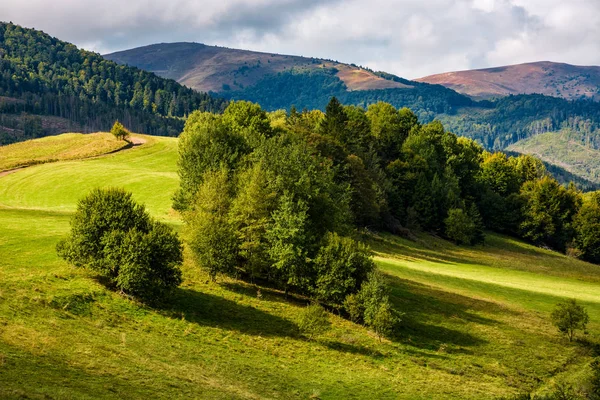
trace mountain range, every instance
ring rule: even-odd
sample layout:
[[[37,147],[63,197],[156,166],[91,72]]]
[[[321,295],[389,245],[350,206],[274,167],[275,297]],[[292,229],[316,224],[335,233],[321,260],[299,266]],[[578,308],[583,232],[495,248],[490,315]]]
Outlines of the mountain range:
[[[384,101],[396,107],[410,107],[423,124],[438,119],[452,132],[475,139],[490,151],[527,151],[533,147],[524,141],[540,134],[554,133],[553,138],[569,131],[569,140],[556,140],[557,145],[541,151],[539,143],[534,147],[542,159],[564,170],[560,175],[574,178],[587,187],[600,183],[600,173],[574,164],[577,157],[564,157],[558,160],[556,147],[568,143],[596,151],[600,149],[600,104],[598,98],[600,67],[579,67],[547,62],[443,74],[412,81],[390,74],[332,60],[240,50],[194,43],[162,43],[100,56],[83,50],[38,31],[3,22],[0,29],[0,144],[73,130],[88,131],[109,129],[115,119],[123,120],[130,129],[158,135],[177,135],[181,130],[185,116],[195,109],[218,111],[224,108],[228,100],[247,100],[259,103],[265,110],[291,109],[324,109],[333,95],[343,103],[366,108],[375,102]]]

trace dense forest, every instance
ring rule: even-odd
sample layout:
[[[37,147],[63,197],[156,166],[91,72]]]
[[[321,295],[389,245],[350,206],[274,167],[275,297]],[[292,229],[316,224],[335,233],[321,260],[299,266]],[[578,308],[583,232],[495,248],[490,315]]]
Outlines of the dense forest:
[[[344,84],[335,74],[336,70],[328,70],[308,72],[300,70],[284,72],[266,77],[255,85],[240,90],[222,93],[225,97],[252,101],[261,104],[266,110],[287,109],[294,105],[297,109],[324,109],[331,96],[337,97],[342,103],[360,106],[366,109],[370,105],[382,100],[398,108],[406,107],[411,109],[422,122],[430,122],[437,119],[458,135],[469,137],[478,140],[487,150],[501,150],[518,141],[536,134],[568,128],[585,133],[591,142],[600,142],[599,127],[600,122],[600,103],[588,100],[571,101],[542,95],[521,95],[504,97],[494,101],[476,101],[442,86],[409,81],[387,73],[377,73],[382,77],[400,82],[413,87],[392,89],[374,90],[348,91]]]
[[[269,283],[283,290],[301,293],[345,312],[348,316],[376,329],[376,315],[381,311],[383,321],[393,321],[393,314],[383,294],[378,297],[372,293],[385,293],[368,260],[368,251],[351,238],[363,229],[388,231],[408,236],[417,231],[429,232],[464,245],[484,244],[486,229],[504,233],[596,263],[600,262],[600,193],[592,193],[585,196],[572,185],[565,187],[549,175],[540,159],[525,155],[510,157],[503,153],[488,153],[474,140],[450,134],[439,121],[422,124],[411,110],[380,102],[370,105],[366,111],[357,106],[344,106],[333,97],[324,111],[279,111],[267,113],[255,104],[243,101],[232,102],[222,115],[197,111],[189,117],[179,143],[180,188],[174,199],[174,207],[180,211],[187,226],[188,243],[197,263],[215,276],[221,273]],[[370,303],[377,305],[365,315]]]
[[[406,80],[390,75],[379,73],[383,77],[394,80],[412,87],[405,89],[388,89],[349,91],[344,83],[335,75],[338,71],[334,68],[318,71],[294,70],[267,76],[256,84],[240,90],[221,93],[224,97],[232,99],[242,99],[258,103],[267,110],[288,109],[293,106],[299,109],[316,109],[323,110],[333,95],[343,103],[361,106],[365,108],[370,104],[380,101],[385,101],[397,107],[407,107],[414,111],[420,120],[428,122],[434,119],[436,115],[447,113],[453,114],[460,108],[475,104],[471,99],[454,91],[439,85],[431,85]]]
[[[73,45],[56,39],[39,31],[28,29],[9,23],[0,23],[0,114],[19,115],[23,113],[61,117],[81,126],[85,131],[108,130],[115,120],[120,120],[132,130],[150,134],[177,135],[183,127],[183,118],[195,110],[222,111],[227,104],[224,100],[191,90],[175,82],[135,68],[120,65],[104,59],[98,54],[82,50]],[[0,135],[0,144],[45,135],[44,127],[35,118],[33,124],[12,120],[20,134],[11,136]]]

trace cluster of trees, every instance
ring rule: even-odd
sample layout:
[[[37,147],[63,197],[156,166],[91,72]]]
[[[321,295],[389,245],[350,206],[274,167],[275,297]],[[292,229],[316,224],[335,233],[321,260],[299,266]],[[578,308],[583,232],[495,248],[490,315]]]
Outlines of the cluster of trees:
[[[77,49],[74,45],[60,41],[36,30],[23,28],[11,23],[0,23],[0,96],[20,99],[16,102],[0,102],[0,113],[19,113],[23,112],[63,117],[81,124],[88,129],[109,129],[113,120],[120,119],[131,129],[151,134],[177,135],[184,125],[181,118],[196,110],[222,111],[226,104],[223,100],[185,87],[172,80],[164,79],[145,71],[126,66],[120,66],[103,58],[98,54]]]
[[[388,102],[396,108],[409,107],[423,123],[438,119],[455,134],[472,138],[483,144],[486,149],[501,150],[518,141],[537,134],[569,128],[584,135],[586,144],[595,146],[599,144],[600,103],[589,100],[568,101],[564,99],[536,94],[509,96],[492,101],[475,101],[454,91],[441,86],[409,81],[387,73],[376,73],[383,78],[400,82],[410,87],[393,89],[349,91],[345,85],[336,75],[336,71],[325,70],[317,71],[293,70],[267,76],[254,85],[224,94],[227,98],[257,102],[267,110],[289,109],[293,106],[299,109],[315,109],[324,110],[330,98],[335,95],[343,104],[350,104],[365,107],[380,101]]]
[[[486,149],[501,150],[518,141],[540,133],[557,131],[568,128],[575,132],[580,132],[586,139],[586,145],[597,144],[600,139],[598,135],[600,123],[600,103],[590,100],[569,101],[564,99],[536,94],[530,95],[513,95],[497,99],[493,102],[485,101],[478,102],[473,105],[487,110],[467,109],[454,115],[437,116],[443,123],[456,134],[470,137],[479,141]]]
[[[321,153],[319,145],[328,146],[335,152],[336,144],[332,138],[318,135],[314,137],[279,125],[257,105],[247,102],[234,102],[220,115],[199,112],[191,115],[180,138],[179,163],[181,186],[175,197],[174,207],[181,211],[186,224],[189,247],[197,263],[208,271],[213,278],[219,273],[266,283],[285,291],[303,294],[331,307],[351,313],[353,318],[380,332],[389,333],[396,320],[382,278],[374,272],[374,265],[367,247],[352,238],[352,187],[337,161]]]
[[[421,124],[413,112],[380,102],[363,109],[355,106],[343,106],[333,97],[324,112],[318,111],[265,112],[257,105],[242,101],[231,103],[223,115],[199,112],[190,115],[180,141],[180,165],[181,187],[175,198],[175,207],[183,211],[196,243],[199,262],[215,272],[240,273],[280,282],[282,286],[318,294],[316,262],[327,259],[318,252],[336,238],[330,234],[346,235],[349,227],[381,229],[397,232],[418,229],[444,236],[458,243],[473,244],[484,242],[484,229],[507,233],[561,251],[569,251],[589,261],[600,262],[600,244],[598,240],[599,195],[584,195],[573,186],[565,187],[549,176],[543,164],[531,156],[508,156],[502,153],[489,153],[473,140],[459,137],[445,130],[440,122]],[[363,278],[354,277],[349,291],[341,291],[346,295],[359,287]],[[341,305],[342,297],[323,301]],[[312,276],[294,276],[311,270]]]
[[[79,201],[76,212],[71,221],[71,234],[56,245],[59,256],[75,266],[90,269],[107,280],[110,285],[127,294],[149,303],[159,302],[182,281],[180,266],[183,260],[183,246],[177,234],[166,225],[152,219],[142,206],[136,203],[129,192],[119,189],[96,189]]]
[[[432,121],[436,115],[444,113],[454,114],[460,107],[471,106],[475,104],[470,98],[439,85],[433,85],[405,80],[389,74],[379,73],[382,77],[408,85],[408,89],[393,89],[349,91],[343,81],[336,76],[338,71],[334,69],[325,69],[318,71],[309,71],[300,69],[282,72],[266,76],[254,85],[238,90],[222,94],[229,99],[246,100],[258,103],[267,110],[289,109],[293,106],[299,109],[315,109],[324,110],[332,96],[336,97],[343,103],[366,107],[370,104],[380,101],[388,102],[397,107],[407,107],[413,109],[421,121]]]

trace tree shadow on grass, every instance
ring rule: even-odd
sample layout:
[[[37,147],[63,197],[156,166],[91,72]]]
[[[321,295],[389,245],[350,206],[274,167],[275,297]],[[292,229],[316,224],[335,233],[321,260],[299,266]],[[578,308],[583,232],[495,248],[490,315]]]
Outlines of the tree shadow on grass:
[[[257,297],[259,289],[260,291],[261,299],[267,301],[290,304],[290,303],[301,306],[306,305],[310,303],[310,299],[291,292],[286,295],[283,291],[266,286],[262,281],[260,284],[254,284],[243,281],[238,281],[236,282],[224,282],[220,283],[220,286],[232,292],[252,297]]]
[[[291,321],[268,313],[247,305],[243,305],[231,300],[218,296],[189,289],[179,288],[174,293],[167,304],[159,310],[168,317],[180,319],[184,316],[187,321],[201,325],[221,328],[251,335],[266,336],[294,337],[298,336],[296,325]]]
[[[319,341],[319,345],[320,344],[332,350],[359,355],[367,356],[375,358],[380,358],[384,356],[380,351],[370,348],[363,346],[350,344],[337,341]]]
[[[468,324],[493,325],[501,324],[498,321],[478,315],[477,311],[484,311],[488,313],[514,313],[513,311],[506,309],[495,303],[440,290],[420,283],[388,275],[386,275],[390,288],[390,299],[398,310],[405,312],[402,318],[401,326],[395,340],[399,342],[423,349],[437,351],[443,344],[464,347],[471,347],[483,345],[486,341],[468,332]],[[453,329],[442,325],[451,319],[455,325],[465,325],[464,329]]]

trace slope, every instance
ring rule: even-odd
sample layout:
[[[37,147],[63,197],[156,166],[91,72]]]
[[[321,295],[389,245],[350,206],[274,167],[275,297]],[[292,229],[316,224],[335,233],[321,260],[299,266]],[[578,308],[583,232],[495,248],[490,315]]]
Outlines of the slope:
[[[482,69],[442,73],[417,79],[417,81],[435,84],[439,84],[475,98],[488,98],[499,97],[513,94],[530,94],[535,93],[564,98],[570,100],[585,98],[600,101],[600,66],[580,66],[546,61]]]
[[[87,131],[108,130],[115,120],[121,120],[132,130],[153,134],[176,135],[183,126],[182,117],[197,109],[217,111],[223,109],[224,101],[184,87],[178,83],[135,68],[120,66],[94,53],[78,49],[73,45],[59,40],[37,30],[24,28],[15,24],[0,22],[0,113],[10,116],[0,118],[0,144],[43,136],[77,128]],[[40,116],[54,116],[69,121],[74,126],[48,126]],[[22,113],[37,114],[32,118],[22,118]]]
[[[69,229],[68,220],[78,199],[94,186],[121,186],[133,192],[135,199],[146,204],[153,215],[179,228],[179,219],[170,210],[170,198],[177,185],[176,162],[176,139],[146,137],[147,143],[129,150],[92,159],[63,161],[30,167],[0,179],[0,397],[6,398],[177,398],[300,398],[489,399],[533,390],[542,391],[557,379],[578,380],[591,358],[590,352],[561,338],[550,324],[548,314],[555,302],[565,297],[578,297],[588,308],[592,321],[590,332],[594,339],[600,324],[600,285],[596,266],[492,234],[485,247],[463,248],[429,236],[410,241],[387,235],[366,237],[377,252],[377,264],[388,274],[394,304],[406,313],[398,339],[381,342],[365,329],[331,314],[332,330],[310,342],[297,333],[296,323],[304,302],[263,287],[257,297],[257,286],[225,278],[214,284],[186,258],[183,284],[166,308],[148,308],[106,289],[88,272],[69,267],[55,255],[55,244]]]
[[[61,160],[80,159],[103,155],[109,153],[131,146],[129,142],[118,140],[110,133],[102,132],[91,134],[70,133],[17,143],[0,147],[0,173],[12,169]]]
[[[187,43],[161,43],[105,55],[106,59],[122,64],[134,66],[177,81],[182,84],[200,91],[210,91],[217,92],[242,89],[255,84],[266,76],[292,70],[309,71],[335,69],[335,75],[342,80],[349,90],[360,90],[398,88],[407,88],[411,86],[402,83],[384,79],[365,69],[333,61],[289,55],[274,54],[210,46],[198,43]]]
[[[545,161],[562,167],[568,171],[596,183],[600,183],[600,152],[595,145],[590,144],[590,136],[586,137],[580,133],[566,129],[558,132],[550,132],[538,135],[519,141],[508,147],[508,150],[521,153],[533,155]]]

